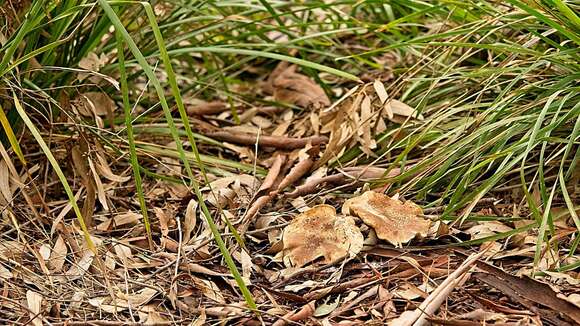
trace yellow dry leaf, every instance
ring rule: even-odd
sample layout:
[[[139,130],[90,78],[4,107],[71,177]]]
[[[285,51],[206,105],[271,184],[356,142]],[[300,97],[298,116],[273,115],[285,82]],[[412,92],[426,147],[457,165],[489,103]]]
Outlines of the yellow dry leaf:
[[[372,191],[368,191],[359,196],[347,200],[342,207],[343,214],[349,214],[361,218],[364,223],[372,227],[380,239],[385,240],[396,246],[401,246],[417,236],[425,237],[429,231],[430,221],[422,217],[422,209],[417,205],[409,201],[403,202],[391,198],[386,195]]]
[[[363,243],[363,238],[362,234],[352,218],[348,216],[337,215],[335,210],[332,206],[326,205],[318,205],[295,217],[293,221],[284,229],[282,238],[283,244],[284,264],[289,267],[295,266],[300,267],[306,264],[313,262],[319,258],[323,258],[322,263],[326,264],[335,262],[346,257],[353,257],[362,249]]]

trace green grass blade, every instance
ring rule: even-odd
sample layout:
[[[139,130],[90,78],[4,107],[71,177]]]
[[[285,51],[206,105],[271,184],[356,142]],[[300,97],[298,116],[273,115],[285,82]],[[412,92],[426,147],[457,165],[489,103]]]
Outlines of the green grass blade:
[[[189,141],[190,141],[195,158],[207,185],[216,199],[217,197],[214,193],[204,168],[189,122],[189,118],[185,109],[175,74],[160,31],[156,21],[155,15],[150,4],[143,2],[144,7],[155,36],[168,77],[168,80]],[[251,309],[255,311],[257,307],[254,301],[251,293],[245,284],[227,248],[203,198],[199,185],[195,179],[190,177],[191,184],[198,199],[200,207],[204,214],[220,250],[244,297]],[[225,221],[240,245],[243,245],[243,241],[229,220],[225,217]],[[218,207],[221,212],[221,207]]]
[[[98,254],[95,246],[90,237],[90,235],[81,212],[78,206],[73,192],[69,185],[67,180],[56,159],[42,137],[39,131],[26,113],[15,93],[14,92],[13,98],[16,109],[18,113],[46,156],[48,160],[58,177],[68,197],[70,203],[77,218],[77,220],[83,232],[84,237],[88,247],[96,255]]]
[[[251,309],[255,311],[257,308],[250,293],[241,276],[214,222],[208,209],[204,203],[203,197],[194,176],[188,161],[185,156],[185,153],[177,132],[169,107],[164,94],[164,90],[156,76],[138,47],[125,28],[120,20],[106,0],[98,0],[99,4],[111,21],[115,28],[121,35],[145,73],[153,85],[157,93],[173,138],[174,138],[180,158],[183,163],[200,204],[218,246],[226,262],[246,300]],[[149,4],[144,3],[146,8]]]
[[[130,160],[135,180],[135,185],[148,240],[150,249],[153,249],[153,243],[150,224],[147,207],[145,201],[139,162],[138,161],[133,130],[131,108],[129,101],[129,95],[127,81],[127,76],[125,67],[124,50],[124,43],[119,31],[115,33],[117,39],[118,51],[117,55],[118,57],[120,73],[120,81],[125,118],[125,123],[130,152]]]

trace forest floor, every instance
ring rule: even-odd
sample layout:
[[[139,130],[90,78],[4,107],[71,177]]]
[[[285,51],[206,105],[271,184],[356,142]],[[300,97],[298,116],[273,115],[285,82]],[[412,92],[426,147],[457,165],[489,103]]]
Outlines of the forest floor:
[[[0,323],[15,325],[341,325],[580,325],[580,240],[579,102],[577,76],[577,52],[551,24],[517,29],[524,8],[474,12],[506,29],[484,24],[466,35],[465,27],[450,10],[439,14],[449,19],[436,25],[434,17],[416,18],[431,11],[407,12],[422,29],[409,25],[409,49],[381,43],[397,31],[384,26],[361,31],[352,26],[316,41],[292,48],[285,34],[274,29],[267,36],[288,50],[281,56],[217,47],[207,56],[190,56],[195,50],[169,47],[176,71],[167,68],[171,61],[146,59],[159,70],[151,70],[159,86],[143,75],[127,49],[127,66],[116,48],[108,46],[115,36],[104,37],[99,48],[85,54],[67,75],[72,91],[51,95],[57,78],[40,90],[31,82],[5,82],[1,104],[20,118],[19,123],[9,123],[2,108],[3,137],[0,149]],[[324,41],[339,47],[343,61],[324,57]],[[160,27],[171,26],[172,11],[160,12]],[[212,85],[194,75],[216,75]],[[352,52],[369,54],[351,60]]]

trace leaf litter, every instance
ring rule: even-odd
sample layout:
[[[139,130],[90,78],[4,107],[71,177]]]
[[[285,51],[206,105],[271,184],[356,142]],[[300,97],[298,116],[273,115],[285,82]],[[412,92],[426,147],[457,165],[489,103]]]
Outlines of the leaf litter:
[[[203,199],[210,209],[261,311],[262,322],[275,325],[300,324],[324,325],[373,323],[394,325],[453,324],[573,324],[579,322],[577,273],[559,269],[579,262],[576,253],[559,253],[544,245],[544,260],[538,271],[532,263],[536,236],[530,230],[503,237],[534,220],[469,220],[460,225],[441,218],[445,206],[422,209],[423,201],[403,200],[398,191],[412,199],[414,195],[390,181],[412,169],[421,159],[411,160],[404,166],[376,166],[372,160],[384,145],[375,136],[390,133],[394,139],[410,125],[427,122],[431,116],[398,99],[399,93],[378,80],[344,89],[342,98],[332,104],[324,89],[295,65],[281,62],[255,92],[266,100],[280,101],[280,106],[253,106],[241,101],[232,103],[223,98],[186,100],[187,111],[197,132],[222,144],[201,144],[202,152],[219,158],[206,164],[210,186],[202,187]],[[75,191],[91,224],[92,237],[98,245],[98,255],[89,251],[62,195],[53,185],[46,189],[48,196],[34,195],[42,212],[53,220],[48,234],[28,218],[30,206],[19,205],[21,181],[11,174],[4,159],[0,163],[0,201],[3,221],[18,228],[5,230],[0,241],[0,284],[4,291],[0,299],[12,312],[5,313],[10,320],[36,325],[64,320],[89,322],[110,319],[110,323],[188,324],[197,325],[211,323],[255,325],[261,321],[248,309],[214,243],[199,202],[181,181],[183,171],[176,155],[143,156],[143,167],[165,178],[145,178],[146,202],[151,217],[155,248],[149,249],[130,169],[110,146],[97,146],[85,141],[72,149],[69,160],[75,175]],[[106,93],[86,92],[74,100],[70,110],[91,119],[99,129],[112,128],[102,119],[121,108]],[[483,199],[474,208],[478,216],[511,216],[516,205],[519,212],[528,208],[522,204]],[[143,132],[139,141],[175,151],[175,143],[154,133]],[[568,230],[573,218],[564,216],[554,226],[564,242],[578,235]],[[98,71],[106,58],[92,55],[80,64],[85,70]],[[363,158],[341,163],[340,157],[350,148],[359,148]],[[50,273],[48,278],[30,249],[37,250]],[[247,163],[245,172],[224,163],[233,161]],[[471,241],[472,249],[463,251],[454,246],[462,241]],[[228,224],[232,224],[244,241],[238,244]],[[240,125],[232,125],[233,111],[238,115]],[[26,245],[19,234],[36,240]]]

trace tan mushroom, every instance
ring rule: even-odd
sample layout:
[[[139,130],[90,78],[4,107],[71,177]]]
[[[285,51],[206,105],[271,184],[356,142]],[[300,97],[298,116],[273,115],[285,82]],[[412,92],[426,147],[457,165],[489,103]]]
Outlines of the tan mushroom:
[[[335,262],[346,257],[353,257],[362,249],[363,243],[363,237],[353,218],[349,216],[336,215],[336,210],[331,206],[327,205],[318,205],[296,216],[292,222],[284,230],[282,239],[283,243],[284,264],[289,267],[301,267],[322,257],[323,259],[320,263],[326,264]]]
[[[417,205],[409,201],[403,202],[391,198],[386,195],[372,191],[368,191],[357,197],[347,200],[343,206],[342,210],[344,215],[351,215],[359,217],[364,223],[373,228],[380,239],[385,240],[396,246],[401,246],[417,236],[425,237],[429,229],[430,221],[422,217],[422,209]]]

